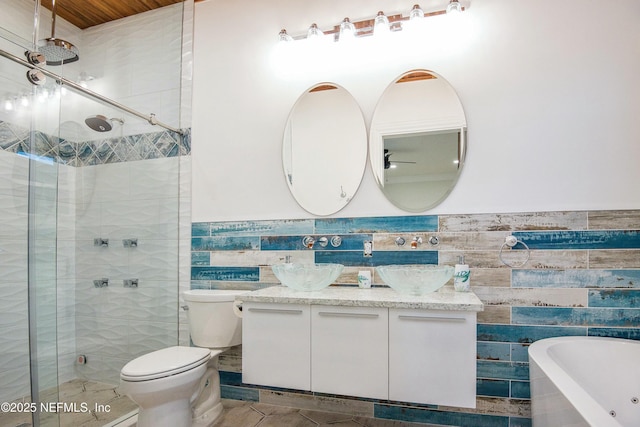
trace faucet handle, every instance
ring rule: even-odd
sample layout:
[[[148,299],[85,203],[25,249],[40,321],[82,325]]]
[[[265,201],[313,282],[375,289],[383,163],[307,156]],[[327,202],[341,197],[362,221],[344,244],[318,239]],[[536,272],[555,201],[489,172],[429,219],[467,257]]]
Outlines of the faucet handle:
[[[312,249],[316,241],[312,236],[305,236],[302,241],[303,245],[307,248],[310,249]]]

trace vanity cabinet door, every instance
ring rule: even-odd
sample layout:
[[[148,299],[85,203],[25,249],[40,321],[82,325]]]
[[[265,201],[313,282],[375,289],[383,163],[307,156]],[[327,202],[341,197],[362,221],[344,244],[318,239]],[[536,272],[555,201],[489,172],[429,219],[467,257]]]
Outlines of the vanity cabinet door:
[[[389,309],[389,399],[408,402],[475,408],[476,404],[476,312],[395,309]]]
[[[312,341],[312,370],[311,383],[313,391],[363,397],[387,399],[388,395],[388,308],[321,306],[313,305],[311,309]]]
[[[310,305],[258,303],[245,302],[243,306],[243,334],[242,377],[244,383],[264,385],[305,390],[310,390]]]

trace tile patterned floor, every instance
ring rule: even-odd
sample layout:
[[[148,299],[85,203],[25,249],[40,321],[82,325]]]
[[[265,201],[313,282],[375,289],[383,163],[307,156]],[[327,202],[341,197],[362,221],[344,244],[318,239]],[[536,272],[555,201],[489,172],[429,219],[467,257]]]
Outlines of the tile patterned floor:
[[[60,385],[59,395],[55,395],[55,389],[48,393],[44,392],[41,397],[44,402],[56,402],[77,403],[77,408],[81,408],[80,404],[85,403],[88,411],[64,412],[59,413],[60,427],[101,427],[138,408],[128,397],[119,394],[115,386],[108,384],[96,382],[92,382],[76,379]],[[18,413],[1,413],[0,418],[0,427],[31,427],[31,414]],[[43,413],[40,420],[41,427],[58,426],[56,414]],[[103,410],[95,411],[95,407]]]
[[[376,419],[345,414],[298,409],[261,403],[223,399],[224,411],[221,417],[212,427],[428,427],[428,424],[413,423]],[[59,398],[61,402],[69,402],[86,403],[91,409],[96,404],[109,405],[109,412],[60,413],[60,427],[102,427],[137,408],[135,404],[125,396],[118,394],[117,389],[112,385],[102,383],[73,380],[60,386]],[[0,414],[0,427],[32,427],[30,414],[5,414]],[[45,416],[40,419],[42,427],[57,426],[55,417]],[[128,422],[121,425],[135,427],[135,423]],[[48,400],[55,402],[57,398]]]
[[[425,427],[430,426],[426,424],[376,419],[344,414],[305,410],[252,402],[247,402],[231,400],[222,400],[225,410],[221,418],[212,427],[347,427]]]

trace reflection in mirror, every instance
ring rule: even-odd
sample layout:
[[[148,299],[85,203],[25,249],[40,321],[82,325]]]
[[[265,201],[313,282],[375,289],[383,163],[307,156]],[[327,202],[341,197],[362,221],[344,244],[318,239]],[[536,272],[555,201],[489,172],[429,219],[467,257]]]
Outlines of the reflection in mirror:
[[[443,78],[432,72],[424,70],[416,70],[405,74],[391,84],[381,97],[373,116],[370,135],[370,160],[376,181],[388,200],[401,209],[411,212],[421,212],[431,208],[442,202],[454,187],[463,165],[466,149],[466,121],[461,104],[454,90]]]
[[[294,106],[289,116],[285,129],[283,141],[283,164],[286,181],[293,196],[302,208],[315,215],[330,215],[344,208],[352,198],[359,186],[366,166],[367,138],[365,123],[360,108],[349,92],[340,86],[330,83],[323,83],[315,86],[303,93]]]

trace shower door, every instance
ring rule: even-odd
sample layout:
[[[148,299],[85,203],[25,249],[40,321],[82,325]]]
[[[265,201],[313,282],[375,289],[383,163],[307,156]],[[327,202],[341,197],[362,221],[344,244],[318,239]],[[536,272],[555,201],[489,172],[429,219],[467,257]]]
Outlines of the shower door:
[[[179,302],[179,251],[181,232],[190,229],[184,201],[189,188],[181,188],[189,145],[187,135],[153,125],[123,103],[131,103],[146,113],[164,103],[169,107],[156,112],[160,121],[165,121],[177,128],[180,122],[183,5],[179,4],[119,23],[117,34],[128,40],[135,38],[126,31],[160,32],[170,46],[156,44],[154,36],[126,49],[131,58],[103,55],[120,41],[104,37],[113,33],[109,27],[74,31],[70,35],[80,48],[80,60],[70,65],[45,68],[71,83],[95,69],[102,73],[89,89],[105,95],[96,97],[61,84],[61,80],[48,75],[43,85],[34,85],[27,80],[28,66],[7,57],[25,59],[25,51],[35,50],[33,28],[39,5],[32,0],[0,0],[0,48],[6,55],[0,56],[0,261],[0,402],[10,402],[9,411],[0,410],[0,425],[66,426],[98,421],[105,424],[136,408],[118,395],[119,371],[125,363],[147,352],[178,344]],[[132,75],[153,75],[164,80],[139,83],[131,92],[122,92],[125,69]],[[109,127],[90,127],[85,120],[100,115]],[[139,63],[140,51],[151,52],[158,62]],[[188,289],[188,268],[182,285]],[[179,343],[189,344],[183,334]],[[40,10],[41,17],[51,12]]]
[[[9,402],[0,413],[0,425],[19,425],[24,422],[31,422],[33,415],[36,425],[58,425],[58,416],[56,412],[43,413],[30,404],[59,401],[58,388],[58,299],[57,286],[58,164],[51,158],[59,139],[50,131],[51,124],[59,121],[59,102],[53,89],[50,98],[38,100],[42,90],[28,82],[25,67],[2,58],[0,65],[0,98],[3,104],[0,113],[0,240],[0,402]],[[16,19],[11,21],[12,26],[1,28],[0,49],[9,54],[24,56],[24,50],[31,48],[34,2],[3,2],[2,10]]]

